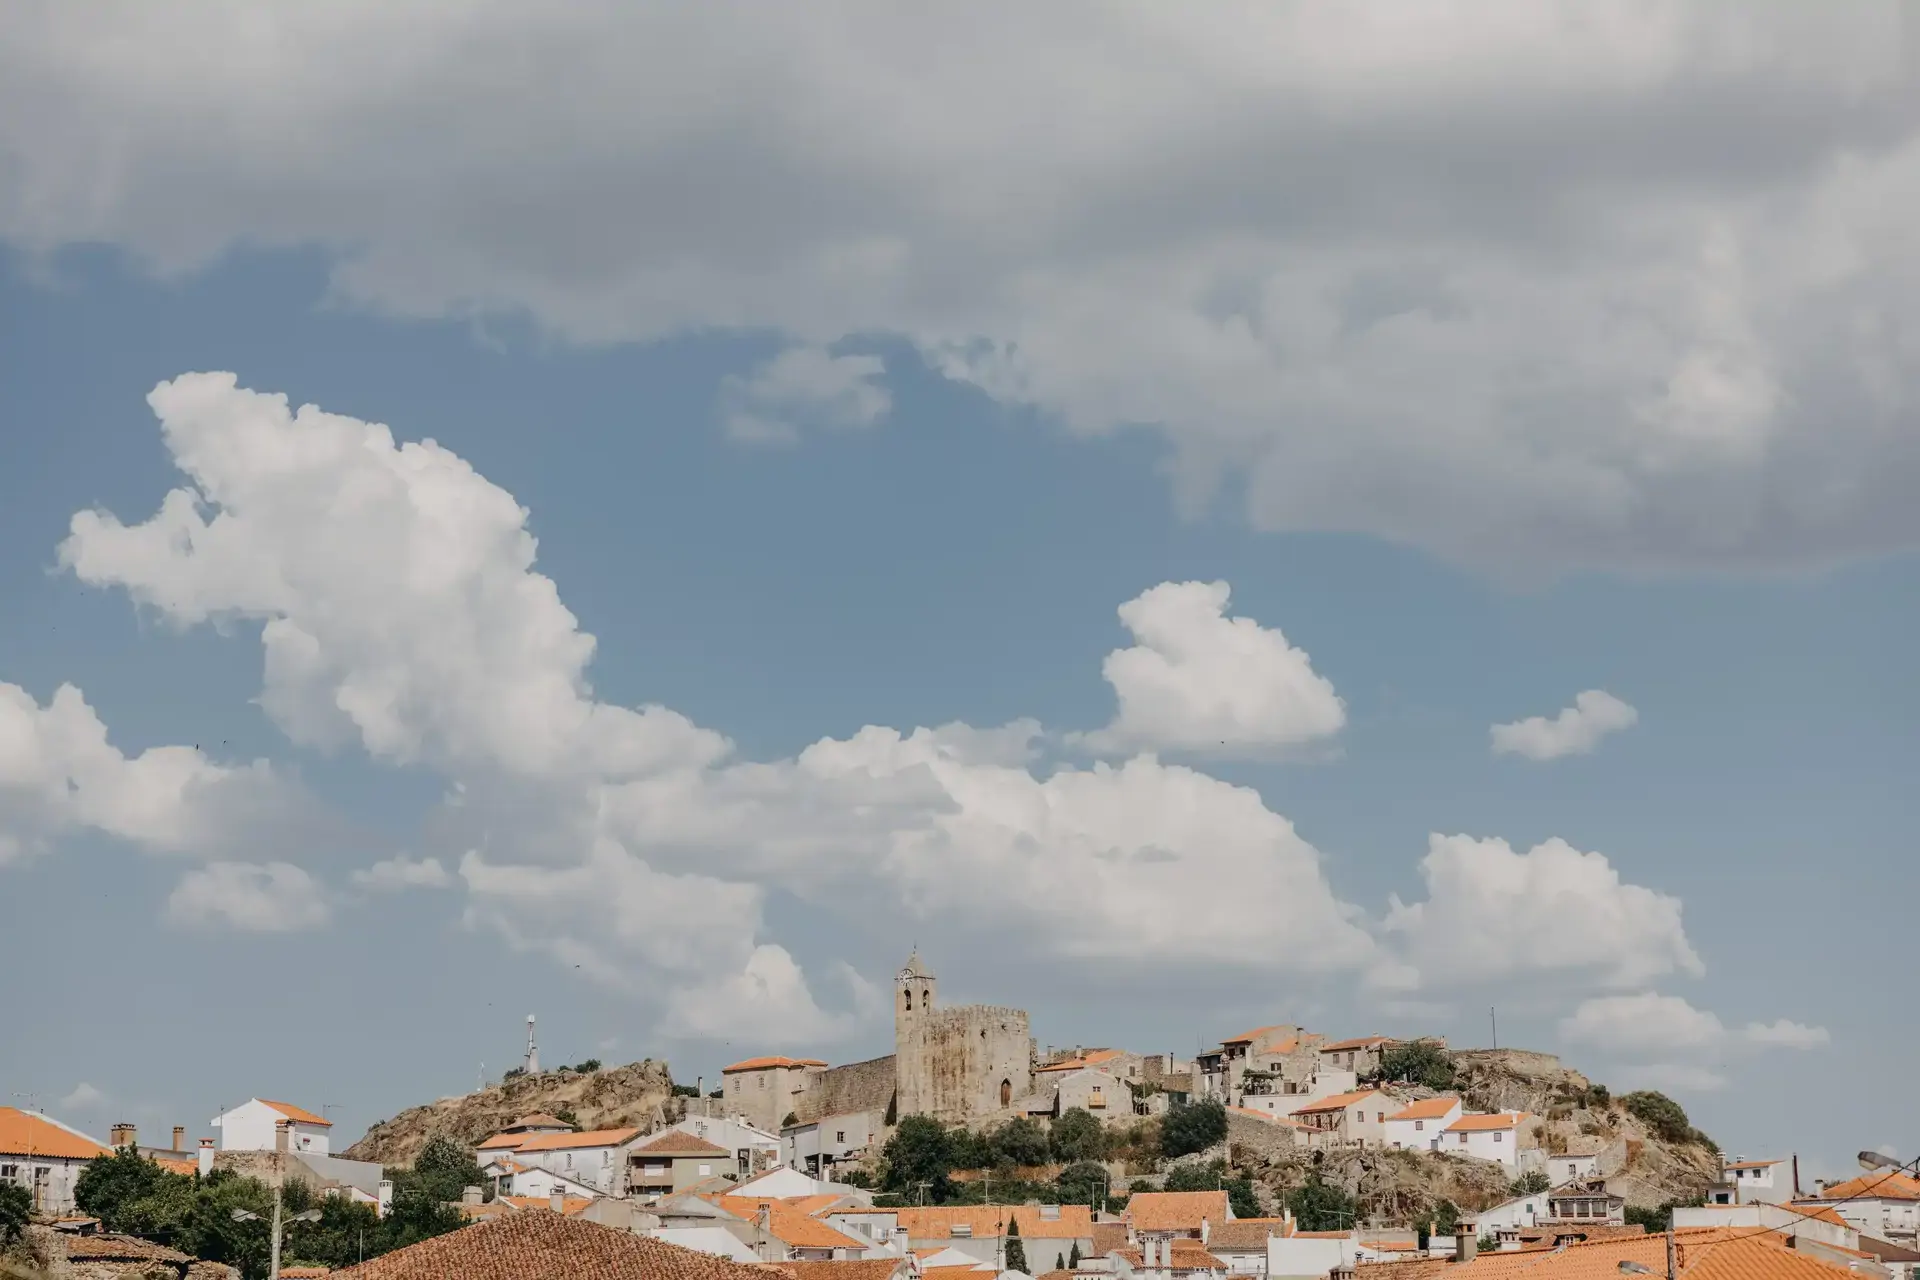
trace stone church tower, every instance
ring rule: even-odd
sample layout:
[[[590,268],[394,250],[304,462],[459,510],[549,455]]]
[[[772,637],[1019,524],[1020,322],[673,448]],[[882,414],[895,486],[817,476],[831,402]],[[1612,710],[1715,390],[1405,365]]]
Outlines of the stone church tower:
[[[937,981],[915,951],[896,977],[896,1106],[898,1115],[928,1114],[946,1123],[962,1123],[974,1117],[996,1113],[1031,1091],[1033,1054],[1028,1015],[1024,1010],[980,1005],[941,1009],[936,1005]]]

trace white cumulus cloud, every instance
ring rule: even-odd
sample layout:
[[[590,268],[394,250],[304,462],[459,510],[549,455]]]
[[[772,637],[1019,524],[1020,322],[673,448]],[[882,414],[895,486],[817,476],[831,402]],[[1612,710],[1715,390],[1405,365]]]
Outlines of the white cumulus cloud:
[[[1308,653],[1291,645],[1282,632],[1248,618],[1227,616],[1230,588],[1226,582],[1170,582],[1155,586],[1119,607],[1119,616],[1138,644],[1109,653],[1102,670],[1118,698],[1118,711],[1110,726],[1077,739],[1100,753],[1123,753],[1143,749],[1234,755],[1284,749],[1336,734],[1345,723],[1345,707],[1329,681],[1314,671]]]
[[[788,348],[747,375],[730,377],[723,382],[720,395],[720,417],[723,428],[730,437],[746,443],[791,443],[799,438],[801,427],[856,428],[875,425],[891,409],[891,397],[879,380],[885,372],[881,358],[869,355],[835,355],[820,347],[801,345]]]
[[[1518,853],[1504,840],[1433,834],[1420,868],[1428,890],[1427,900],[1407,905],[1395,897],[1382,926],[1397,962],[1376,974],[1378,982],[1400,987],[1506,981],[1529,975],[1559,975],[1604,987],[1630,987],[1675,972],[1702,974],[1705,968],[1686,937],[1679,899],[1625,881],[1603,853],[1580,851],[1557,837]]]
[[[257,6],[241,24],[216,0],[159,6],[16,3],[0,12],[0,237],[29,251],[107,242],[164,271],[211,262],[230,246],[316,246],[330,257],[335,297],[403,315],[521,314],[579,341],[647,340],[715,329],[769,333],[814,352],[853,336],[899,335],[940,372],[1091,438],[1141,426],[1164,434],[1181,494],[1199,498],[1224,476],[1259,527],[1369,533],[1480,565],[1769,568],[1913,547],[1920,539],[1920,373],[1906,348],[1920,302],[1920,241],[1897,211],[1920,199],[1920,115],[1911,14],[1899,4],[1749,6],[1599,0],[1243,5],[1196,16],[1180,5],[992,1],[951,8],[837,0],[830,7],[644,3],[537,9],[505,0]],[[1787,123],[1751,147],[1754,119]],[[499,93],[503,65],[527,92]]]
[[[247,933],[283,933],[316,929],[327,924],[332,914],[325,889],[302,868],[285,862],[258,864],[221,861],[185,873],[168,898],[165,907],[167,918],[176,925],[197,929],[226,929]]]
[[[1830,1040],[1827,1030],[1782,1019],[1771,1023],[1752,1022],[1741,1028],[1730,1028],[1714,1013],[1696,1008],[1684,998],[1651,992],[1589,998],[1559,1024],[1560,1035],[1568,1041],[1592,1046],[1618,1055],[1668,1058],[1720,1050],[1738,1042],[1807,1050],[1825,1044]]]
[[[1518,754],[1540,762],[1570,755],[1591,753],[1604,737],[1630,727],[1638,721],[1637,709],[1601,689],[1579,692],[1572,706],[1564,708],[1553,717],[1534,716],[1515,722],[1494,725],[1491,729],[1492,750],[1497,754]]]
[[[82,1081],[59,1100],[60,1109],[67,1111],[82,1111],[96,1109],[109,1101],[108,1094],[88,1082]]]
[[[391,892],[414,888],[444,888],[456,883],[454,874],[435,858],[411,859],[404,856],[397,856],[351,872],[351,880],[358,887],[375,892]]]

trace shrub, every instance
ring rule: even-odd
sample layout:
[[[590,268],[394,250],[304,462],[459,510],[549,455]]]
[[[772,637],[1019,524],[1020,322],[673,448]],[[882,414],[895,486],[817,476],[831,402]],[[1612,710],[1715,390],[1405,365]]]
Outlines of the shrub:
[[[1300,1229],[1310,1231],[1332,1231],[1345,1229],[1355,1225],[1357,1207],[1354,1199],[1339,1188],[1325,1182],[1316,1174],[1309,1177],[1308,1181],[1287,1196],[1287,1205],[1292,1211]]]
[[[1455,1070],[1451,1055],[1436,1043],[1426,1040],[1415,1040],[1389,1046],[1383,1054],[1378,1078],[1383,1081],[1417,1084],[1437,1090],[1451,1089],[1455,1083]]]
[[[1227,1119],[1224,1106],[1219,1101],[1207,1100],[1171,1110],[1161,1119],[1161,1151],[1164,1156],[1174,1158],[1204,1150],[1224,1140],[1227,1134]]]
[[[1104,1152],[1104,1133],[1099,1121],[1083,1108],[1070,1108],[1053,1123],[1048,1137],[1055,1158],[1066,1164],[1099,1159]]]
[[[1683,1108],[1668,1096],[1657,1091],[1643,1090],[1627,1094],[1620,1100],[1625,1109],[1644,1124],[1657,1136],[1668,1142],[1679,1144],[1694,1141],[1695,1132]]]

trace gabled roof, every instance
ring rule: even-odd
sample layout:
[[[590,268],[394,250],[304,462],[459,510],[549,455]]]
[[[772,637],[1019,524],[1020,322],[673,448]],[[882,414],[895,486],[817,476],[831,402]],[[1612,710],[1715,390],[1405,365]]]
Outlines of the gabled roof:
[[[539,1135],[501,1133],[493,1136],[478,1144],[475,1151],[511,1150],[518,1149],[521,1145]]]
[[[1502,1131],[1512,1129],[1530,1117],[1527,1113],[1515,1111],[1490,1114],[1471,1114],[1463,1115],[1447,1127],[1447,1132]]]
[[[455,1230],[336,1273],[339,1280],[767,1280],[767,1271],[571,1217],[538,1210],[507,1214],[490,1221]]]
[[[580,1132],[537,1134],[529,1136],[514,1149],[524,1154],[542,1151],[619,1146],[640,1135],[638,1127]]]
[[[1458,1096],[1442,1095],[1436,1097],[1415,1102],[1398,1112],[1388,1116],[1388,1120],[1403,1121],[1434,1119],[1444,1117],[1462,1104]]]
[[[331,1127],[331,1123],[322,1116],[290,1103],[259,1098],[255,1100],[272,1109],[288,1119],[299,1123],[322,1127]]]
[[[730,1150],[685,1131],[670,1129],[634,1149],[632,1153],[667,1157],[680,1156],[731,1156]]]
[[[1206,1247],[1213,1252],[1238,1252],[1265,1251],[1269,1237],[1282,1235],[1285,1220],[1280,1218],[1248,1218],[1216,1223],[1210,1227]]]
[[[889,1256],[876,1258],[824,1261],[793,1260],[777,1263],[767,1264],[769,1270],[783,1273],[795,1280],[887,1280],[905,1263],[902,1258]]]
[[[1319,1052],[1369,1049],[1397,1042],[1391,1038],[1383,1036],[1374,1035],[1345,1040],[1318,1046]]]
[[[1122,1056],[1122,1051],[1114,1049],[1090,1050],[1083,1054],[1035,1068],[1035,1073],[1061,1072],[1097,1066]]]
[[[898,1225],[906,1229],[910,1239],[996,1238],[1003,1234],[1009,1215],[1017,1223],[1021,1237],[1028,1239],[1072,1239],[1093,1237],[1092,1211],[1087,1205],[1064,1204],[1047,1208],[1058,1208],[1058,1216],[1046,1217],[1040,1205],[1004,1206],[950,1206],[901,1208],[896,1211]],[[955,1224],[964,1226],[969,1230],[959,1238],[951,1233]]]
[[[1285,1029],[1292,1024],[1272,1024],[1259,1027],[1222,1040],[1221,1044],[1225,1046],[1238,1044],[1249,1043],[1271,1033]]]
[[[1854,1274],[1846,1268],[1787,1248],[1777,1233],[1717,1228],[1676,1232],[1680,1280],[1841,1280]],[[1618,1237],[1572,1244],[1563,1249],[1510,1253],[1483,1253],[1471,1262],[1454,1264],[1444,1274],[1451,1280],[1619,1280],[1621,1262],[1634,1262],[1655,1276],[1666,1273],[1667,1236],[1656,1234]]]
[[[41,1115],[11,1107],[0,1107],[0,1153],[12,1155],[36,1155],[66,1159],[88,1159],[113,1153],[103,1145]]]
[[[745,1221],[757,1221],[763,1207],[766,1212],[766,1226],[769,1234],[791,1248],[845,1248],[865,1251],[872,1242],[856,1239],[817,1219],[813,1218],[778,1199],[761,1199],[725,1195],[713,1198],[715,1203]]]
[[[1347,1092],[1330,1096],[1308,1106],[1297,1109],[1294,1114],[1309,1114],[1342,1110],[1375,1097],[1388,1097],[1379,1090],[1366,1089]]]
[[[828,1065],[822,1060],[807,1058],[794,1058],[779,1056],[762,1056],[739,1061],[722,1068],[722,1075],[739,1072],[779,1068],[824,1067]]]
[[[1881,1172],[1868,1173],[1841,1183],[1828,1185],[1813,1199],[1827,1201],[1873,1198],[1905,1201],[1920,1200],[1920,1182],[1897,1170],[1886,1170]]]
[[[1759,1168],[1770,1167],[1784,1162],[1780,1160],[1752,1160],[1731,1162],[1723,1164],[1723,1170]]]
[[[1198,1229],[1203,1219],[1218,1224],[1229,1220],[1228,1199],[1226,1190],[1181,1192],[1139,1192],[1130,1197],[1124,1216],[1136,1231],[1151,1232]]]
[[[551,1209],[551,1197],[505,1196],[498,1199],[519,1210]],[[563,1197],[561,1211],[563,1215],[571,1216],[584,1210],[593,1203],[593,1197]]]

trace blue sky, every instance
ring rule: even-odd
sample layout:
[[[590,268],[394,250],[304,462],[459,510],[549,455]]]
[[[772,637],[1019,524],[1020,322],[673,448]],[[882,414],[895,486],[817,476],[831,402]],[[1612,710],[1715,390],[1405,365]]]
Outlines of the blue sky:
[[[1168,84],[1128,60],[1164,19],[1094,15],[1114,60],[1077,69],[1156,127],[1125,148],[1076,109],[1033,138],[1029,103],[943,64],[897,118],[844,114],[846,33],[800,32],[789,78],[740,89],[741,125],[673,77],[641,91],[587,50],[703,49],[729,18],[596,15],[540,33],[556,59],[584,59],[579,110],[667,112],[583,141],[550,103],[493,135],[504,87],[438,60],[410,86],[351,56],[421,38],[351,6],[316,30],[292,77],[353,65],[366,96],[270,97],[184,38],[137,84],[107,74],[138,42],[64,17],[1,54],[56,111],[0,128],[16,191],[0,199],[0,694],[0,923],[28,979],[6,985],[0,1082],[79,1124],[190,1125],[251,1094],[328,1106],[345,1132],[510,1066],[529,1010],[549,1061],[666,1056],[682,1079],[775,1047],[849,1060],[886,1049],[888,975],[918,941],[950,997],[1026,1006],[1040,1041],[1188,1051],[1254,1020],[1487,1040],[1552,1050],[1618,1088],[1657,1082],[1728,1148],[1840,1173],[1855,1148],[1920,1146],[1920,1111],[1863,1085],[1898,1077],[1920,1044],[1855,965],[1881,968],[1909,923],[1916,526],[1905,500],[1920,452],[1907,347],[1915,237],[1873,211],[1920,172],[1914,102],[1877,58],[1885,12],[1766,28],[1753,65],[1806,72],[1790,91],[1713,60],[1729,36],[1708,10],[1652,8],[1603,52],[1497,4],[1449,33],[1483,84],[1464,88],[1427,60],[1418,31],[1285,11],[1316,49],[1383,94],[1363,112],[1270,26],[1241,33],[1270,76]],[[1493,750],[1492,726],[1554,715],[1594,689],[1632,706],[1631,722],[1544,759]],[[1270,79],[1326,116],[1242,139],[1279,168],[1269,184],[1179,139],[1266,103]],[[1768,162],[1716,170],[1728,105],[1793,105],[1808,123]],[[1398,158],[1434,113],[1459,123],[1459,165],[1497,157],[1505,198]],[[525,35],[511,12],[444,6],[433,19],[485,47]],[[1489,119],[1503,99],[1586,141],[1585,165],[1566,169],[1549,131]],[[863,36],[915,64],[946,19]],[[1699,135],[1614,148],[1610,130],[1657,119]],[[1652,80],[1639,98],[1610,74],[1694,64],[1721,72]],[[1035,18],[1029,46],[1072,63],[1072,33]],[[150,520],[181,487],[197,492],[190,527]],[[188,11],[211,50],[238,36],[214,9]],[[1521,73],[1551,55],[1580,71],[1554,87]],[[1196,38],[1181,56],[1218,70],[1230,46]],[[296,422],[246,388],[340,417]]]

